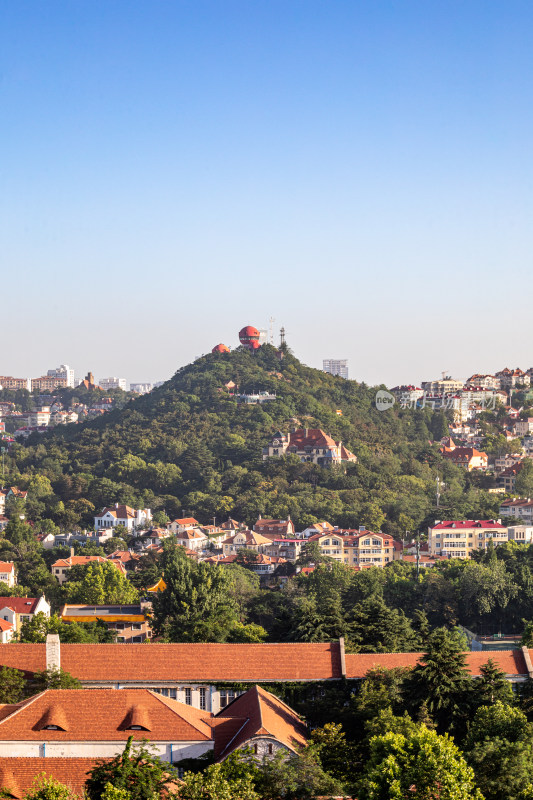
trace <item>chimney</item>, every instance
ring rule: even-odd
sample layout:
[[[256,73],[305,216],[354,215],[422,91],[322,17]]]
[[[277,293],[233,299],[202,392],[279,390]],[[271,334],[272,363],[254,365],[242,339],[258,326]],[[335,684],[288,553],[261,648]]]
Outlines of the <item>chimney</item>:
[[[73,557],[74,555],[74,548],[72,545],[70,548],[70,557]]]
[[[46,670],[60,670],[60,640],[58,634],[48,634],[46,638]]]

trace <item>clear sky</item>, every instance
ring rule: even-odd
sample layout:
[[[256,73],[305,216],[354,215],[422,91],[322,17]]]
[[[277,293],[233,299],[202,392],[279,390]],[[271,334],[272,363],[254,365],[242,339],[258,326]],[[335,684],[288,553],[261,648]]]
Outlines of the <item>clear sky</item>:
[[[133,381],[163,379],[220,341],[236,347],[238,331],[244,324],[286,326],[288,344],[304,362],[320,368],[324,357],[349,358],[351,378],[390,384],[435,378],[444,370],[458,377],[508,366],[532,367],[533,179],[533,3],[529,0],[117,0],[11,0],[0,7],[0,249],[3,288],[0,375],[35,376],[66,361],[81,375],[91,368],[97,378],[117,374]]]

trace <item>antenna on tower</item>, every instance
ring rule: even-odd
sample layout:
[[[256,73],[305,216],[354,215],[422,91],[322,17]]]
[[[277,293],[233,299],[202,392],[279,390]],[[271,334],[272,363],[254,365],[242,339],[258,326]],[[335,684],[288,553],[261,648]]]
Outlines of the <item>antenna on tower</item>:
[[[274,341],[273,326],[275,319],[271,316],[269,319],[269,336],[270,344],[274,346]]]
[[[285,344],[285,329],[283,326],[280,330],[280,346],[284,346]]]

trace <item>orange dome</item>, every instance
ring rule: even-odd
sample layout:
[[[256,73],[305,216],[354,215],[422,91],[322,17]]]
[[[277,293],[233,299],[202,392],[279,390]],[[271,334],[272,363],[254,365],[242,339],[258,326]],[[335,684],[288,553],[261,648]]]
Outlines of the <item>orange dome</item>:
[[[217,345],[212,349],[212,353],[229,353],[230,351],[228,347],[224,344],[221,343]]]
[[[250,347],[252,342],[258,342],[260,334],[258,330],[253,326],[245,326],[239,333],[239,339],[241,344],[247,347]]]
[[[261,346],[259,342],[255,340],[252,340],[248,346],[250,350],[256,350],[260,348]]]

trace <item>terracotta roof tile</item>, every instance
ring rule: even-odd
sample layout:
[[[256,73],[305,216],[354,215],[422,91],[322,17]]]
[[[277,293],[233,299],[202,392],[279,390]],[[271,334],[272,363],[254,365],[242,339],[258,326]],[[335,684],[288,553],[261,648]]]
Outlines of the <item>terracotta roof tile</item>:
[[[414,668],[424,653],[400,653],[366,654],[361,653],[357,654],[345,654],[347,678],[363,678],[369,670],[379,667],[386,669],[399,668]],[[493,651],[471,652],[465,653],[466,659],[466,665],[472,676],[480,675],[480,668],[491,658],[506,675],[527,675],[528,671],[521,650],[511,650],[507,651]]]
[[[75,793],[81,795],[88,773],[100,759],[82,758],[69,757],[65,758],[48,757],[44,758],[34,757],[21,758],[9,757],[1,757],[0,762],[0,785],[8,790],[9,794],[18,800],[24,797],[32,787],[35,778],[42,774],[52,777],[68,787]]]
[[[326,643],[236,644],[202,643],[180,644],[61,644],[61,667],[82,681],[203,681],[246,681],[253,682],[272,681],[325,680],[341,677],[339,642]],[[8,643],[0,646],[0,664],[25,671],[36,672],[46,668],[45,644]]]
[[[0,741],[23,740],[27,741],[42,740],[44,735],[48,741],[126,741],[130,734],[136,739],[146,738],[146,731],[129,729],[126,725],[129,714],[149,721],[150,737],[151,741],[210,741],[211,731],[191,723],[187,707],[177,701],[164,699],[154,692],[144,689],[96,689],[88,690],[72,689],[68,690],[48,690],[30,698],[28,702],[13,707],[13,713],[0,721]],[[59,730],[46,729],[46,725],[58,725]],[[207,720],[210,715],[204,711]]]
[[[226,743],[226,736],[224,731],[224,746],[220,750],[217,746],[217,728],[215,728],[215,757],[222,759],[234,750],[245,744],[253,737],[261,736],[272,737],[294,751],[299,747],[305,745],[307,741],[305,725],[297,714],[277,697],[256,685],[237,698],[228,706],[220,712],[217,718],[242,720],[242,724],[233,739]]]

